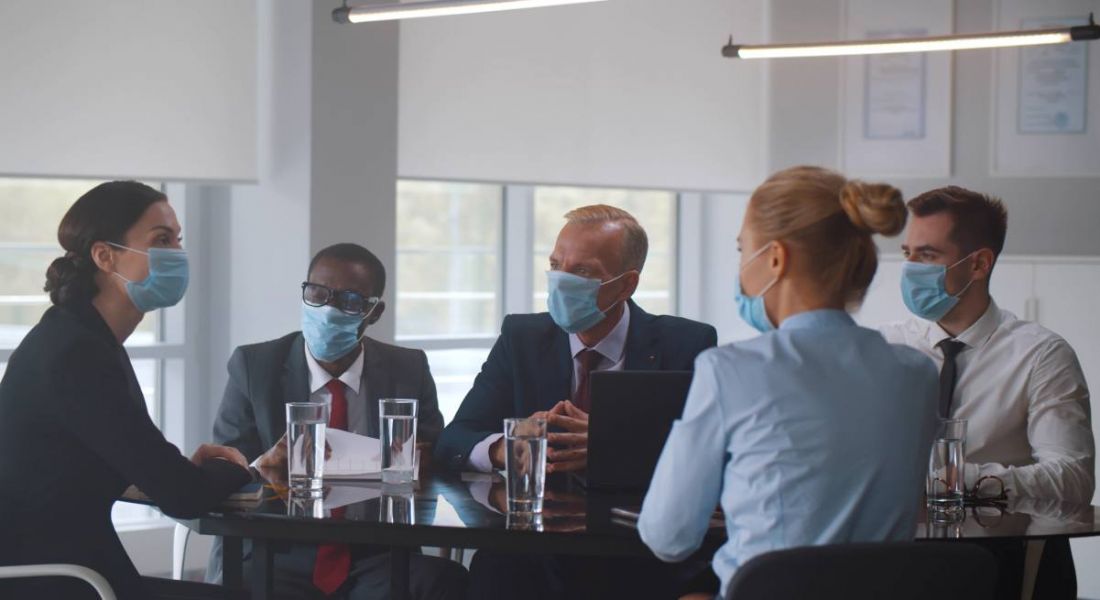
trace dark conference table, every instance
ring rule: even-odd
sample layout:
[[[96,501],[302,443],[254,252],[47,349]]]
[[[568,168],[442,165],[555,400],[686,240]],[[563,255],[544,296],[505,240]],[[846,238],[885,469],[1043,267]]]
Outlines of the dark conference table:
[[[223,573],[225,586],[244,588],[242,561],[243,540],[252,541],[250,584],[253,598],[271,598],[273,554],[288,543],[337,542],[386,546],[392,550],[392,599],[408,598],[409,556],[418,547],[489,549],[500,552],[562,554],[613,557],[652,557],[629,520],[613,515],[612,508],[637,508],[642,500],[640,495],[587,492],[563,476],[549,478],[541,524],[515,519],[499,511],[505,497],[501,479],[480,474],[437,474],[424,477],[413,490],[371,482],[332,485],[323,500],[287,499],[268,485],[262,503],[255,506],[212,513],[182,523],[199,534],[224,536]],[[919,540],[974,540],[1000,538],[1027,540],[1100,535],[1100,508],[1016,500],[1003,509],[992,507],[969,508],[964,522],[946,525],[929,523],[922,517],[914,536]],[[725,541],[725,530],[717,526],[709,532],[698,555],[708,557]],[[327,517],[325,502],[347,506],[341,519]]]

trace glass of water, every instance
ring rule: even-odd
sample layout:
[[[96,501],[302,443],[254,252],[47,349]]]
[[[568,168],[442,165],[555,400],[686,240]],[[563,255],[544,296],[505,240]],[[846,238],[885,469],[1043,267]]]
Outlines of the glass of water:
[[[961,519],[964,514],[965,472],[965,449],[966,421],[961,419],[947,419],[940,422],[938,434],[933,442],[926,482],[926,492],[929,522],[953,522]]]
[[[413,482],[416,465],[416,438],[418,407],[418,399],[379,399],[379,410],[382,456],[382,483],[399,484]]]
[[[506,468],[508,513],[541,513],[543,508],[547,442],[547,425],[545,419],[537,418],[505,419],[503,425],[506,448],[505,464]]]
[[[392,485],[383,483],[380,507],[380,522],[411,525],[415,523],[415,493],[411,485],[402,484]]]
[[[323,490],[323,472],[326,445],[325,436],[328,417],[328,408],[325,403],[286,403],[288,467],[288,480],[292,492],[321,494]]]

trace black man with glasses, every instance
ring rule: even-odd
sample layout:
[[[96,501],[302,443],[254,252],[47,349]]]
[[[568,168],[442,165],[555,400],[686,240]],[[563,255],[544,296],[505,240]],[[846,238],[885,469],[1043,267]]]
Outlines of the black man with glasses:
[[[324,402],[330,406],[330,426],[373,437],[379,437],[378,400],[382,398],[416,398],[419,402],[418,439],[433,443],[444,426],[425,352],[382,343],[366,336],[369,327],[380,319],[387,305],[381,300],[386,278],[384,265],[373,253],[359,245],[345,243],[327,247],[314,256],[300,290],[302,330],[274,340],[237,348],[228,362],[229,379],[214,427],[214,440],[239,449],[260,472],[286,473],[285,404],[289,402]],[[376,547],[326,544],[319,546],[299,545],[275,556],[275,594],[309,598],[387,598],[389,593],[389,554]],[[440,558],[413,555],[410,594],[418,600],[464,598],[467,574],[459,564]],[[220,579],[220,543],[212,553],[207,580]]]

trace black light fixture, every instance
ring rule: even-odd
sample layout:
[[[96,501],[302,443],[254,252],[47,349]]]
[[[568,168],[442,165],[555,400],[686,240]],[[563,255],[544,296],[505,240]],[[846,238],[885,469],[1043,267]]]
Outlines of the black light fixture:
[[[738,45],[733,43],[732,36],[722,51],[723,57],[746,59],[840,56],[942,51],[1057,44],[1100,39],[1100,29],[1090,12],[1088,25],[980,34],[965,34],[927,37],[809,43],[757,45]]]

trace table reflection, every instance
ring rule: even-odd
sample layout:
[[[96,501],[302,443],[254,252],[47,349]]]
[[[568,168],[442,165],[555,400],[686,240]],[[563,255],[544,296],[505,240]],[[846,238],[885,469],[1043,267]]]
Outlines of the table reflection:
[[[409,486],[384,485],[380,482],[327,482],[322,499],[293,497],[279,481],[269,481],[264,503],[248,510],[227,512],[238,516],[292,519],[334,519],[333,509],[341,509],[339,518],[352,524],[513,531],[541,532],[549,534],[567,533],[622,542],[637,541],[637,533],[631,523],[616,523],[609,514],[612,507],[638,508],[642,499],[640,494],[587,493],[566,478],[548,479],[543,512],[538,517],[507,514],[506,488],[499,475],[473,474],[428,474]],[[1100,534],[1100,524],[1094,507],[1012,496],[1002,505],[967,507],[963,519],[956,523],[932,523],[922,509],[915,534],[918,539],[1031,538]],[[726,535],[723,527],[711,529],[708,538],[719,545]]]

